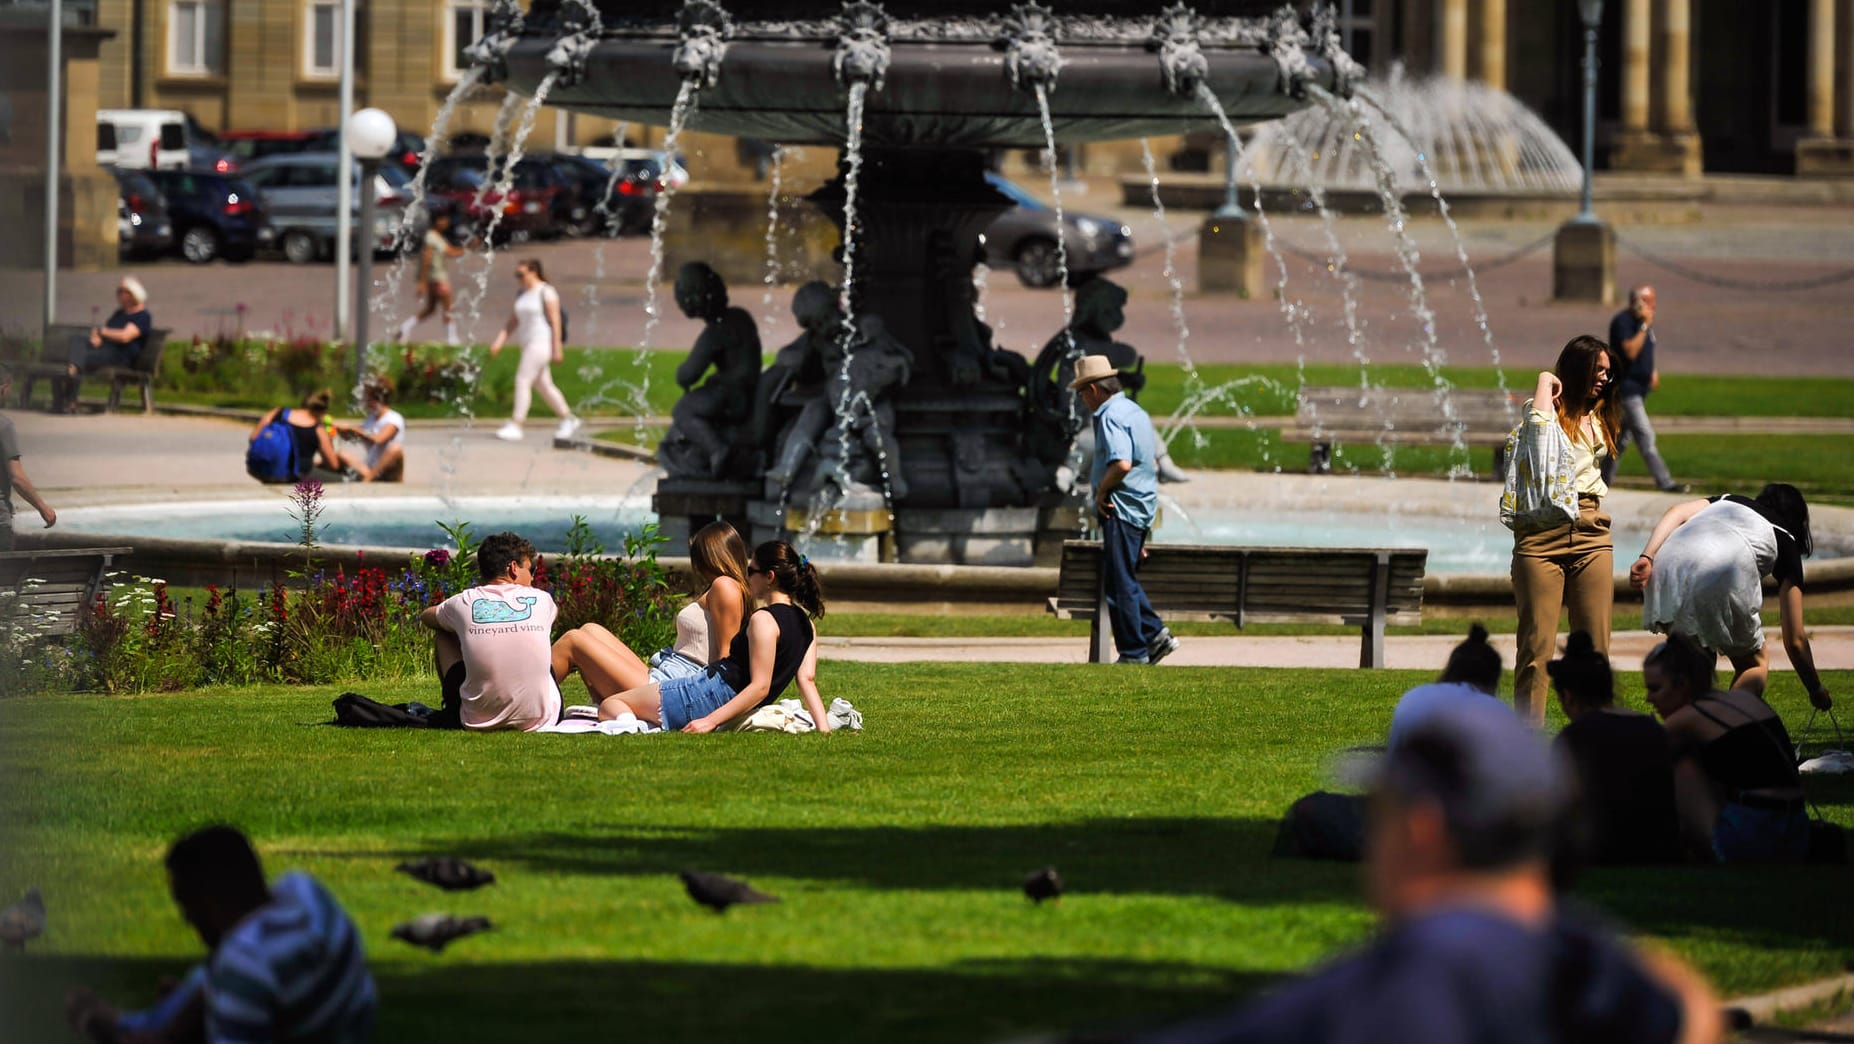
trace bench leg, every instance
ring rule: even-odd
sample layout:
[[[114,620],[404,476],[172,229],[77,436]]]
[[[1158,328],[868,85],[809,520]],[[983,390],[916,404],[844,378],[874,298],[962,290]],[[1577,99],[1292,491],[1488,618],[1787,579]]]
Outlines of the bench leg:
[[[1332,447],[1330,443],[1324,443],[1314,442],[1310,449],[1309,474],[1329,474],[1331,470]]]
[[[141,383],[140,390],[143,410],[144,414],[153,414],[153,406],[152,381]]]
[[[1097,599],[1096,608],[1091,620],[1090,639],[1090,663],[1106,663],[1113,662],[1113,636],[1104,597]]]
[[[118,380],[112,380],[107,399],[106,412],[111,413],[118,412],[122,393],[122,383]]]
[[[1379,555],[1374,567],[1371,582],[1371,601],[1368,615],[1362,627],[1360,668],[1382,668],[1385,662],[1384,647],[1387,615],[1390,566],[1388,555]]]

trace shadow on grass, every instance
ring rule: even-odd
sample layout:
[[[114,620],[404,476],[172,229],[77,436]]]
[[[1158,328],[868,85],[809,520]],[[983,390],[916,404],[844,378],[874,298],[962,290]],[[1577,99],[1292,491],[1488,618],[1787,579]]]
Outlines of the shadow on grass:
[[[1265,987],[1274,978],[1178,963],[1082,959],[966,961],[942,969],[829,967],[606,960],[470,963],[460,950],[436,961],[373,961],[380,997],[377,1041],[581,1042],[602,1039],[720,1041],[986,1041],[1073,1030],[1112,1039],[1127,1030],[1220,1007]],[[0,1009],[7,1012],[9,1042],[74,1041],[62,1022],[63,997],[74,986],[86,984],[108,999],[133,1005],[149,1002],[158,977],[184,972],[185,961],[88,957],[0,958]]]
[[[755,877],[784,877],[838,882],[868,888],[904,890],[1018,888],[1025,874],[1044,865],[1057,865],[1071,892],[1128,895],[1201,895],[1239,903],[1348,902],[1359,897],[1357,867],[1345,864],[1267,859],[1277,829],[1274,820],[1202,818],[1129,818],[1046,824],[898,827],[620,828],[579,833],[549,832],[438,840],[419,850],[385,853],[395,859],[443,853],[481,861],[505,876],[514,873],[641,876],[671,875],[687,867]],[[352,852],[295,852],[285,849],[280,855],[352,856]]]
[[[1847,806],[1854,805],[1854,776],[1839,776],[1812,775],[1803,777],[1805,792],[1810,803],[1820,806]]]

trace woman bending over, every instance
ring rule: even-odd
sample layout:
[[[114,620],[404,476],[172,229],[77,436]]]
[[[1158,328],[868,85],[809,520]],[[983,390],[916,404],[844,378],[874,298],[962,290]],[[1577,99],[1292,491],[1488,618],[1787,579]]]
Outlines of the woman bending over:
[[[626,689],[600,703],[600,719],[611,719],[628,712],[642,720],[660,723],[664,730],[707,733],[775,700],[793,680],[820,733],[831,729],[816,683],[816,640],[811,621],[824,615],[824,605],[815,569],[785,541],[769,541],[756,548],[747,570],[748,594],[761,603],[731,644],[727,656],[709,665],[702,674]]]
[[[691,568],[704,584],[703,592],[676,614],[676,643],[654,654],[647,665],[610,630],[594,622],[564,633],[553,645],[553,670],[557,683],[578,668],[594,698],[656,682],[701,674],[706,667],[723,656],[738,633],[747,608],[746,591],[748,553],[743,539],[729,523],[718,521],[706,526],[689,539]]]

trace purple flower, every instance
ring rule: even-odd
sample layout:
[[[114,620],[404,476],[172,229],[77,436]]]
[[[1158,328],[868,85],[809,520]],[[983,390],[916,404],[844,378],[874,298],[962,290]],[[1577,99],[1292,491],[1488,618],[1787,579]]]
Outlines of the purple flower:
[[[427,551],[423,557],[427,565],[436,568],[441,568],[447,566],[451,558],[451,553],[447,549],[437,548]]]

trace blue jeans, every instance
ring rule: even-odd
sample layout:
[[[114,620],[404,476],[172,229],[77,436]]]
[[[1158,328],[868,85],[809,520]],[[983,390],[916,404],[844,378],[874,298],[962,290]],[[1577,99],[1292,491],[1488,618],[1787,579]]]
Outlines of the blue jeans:
[[[1149,647],[1165,626],[1153,608],[1137,578],[1141,550],[1148,530],[1127,524],[1112,516],[1102,518],[1104,596],[1117,650],[1121,658],[1139,661],[1147,660]]]
[[[1658,452],[1655,433],[1642,396],[1624,395],[1620,400],[1620,428],[1618,444],[1604,462],[1600,472],[1606,484],[1613,481],[1621,455],[1625,452],[1631,441],[1635,442],[1657,488],[1666,490],[1675,485],[1669,469]]]

